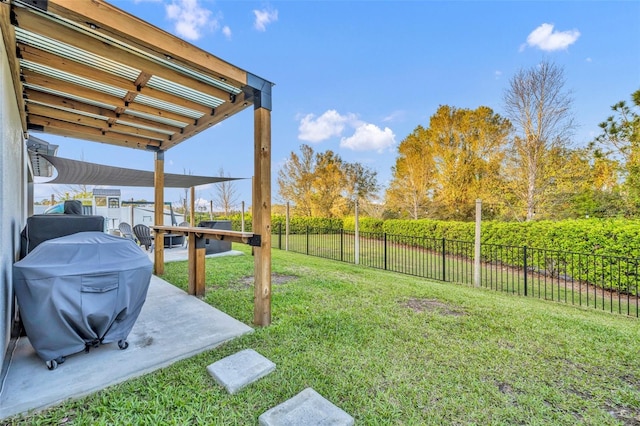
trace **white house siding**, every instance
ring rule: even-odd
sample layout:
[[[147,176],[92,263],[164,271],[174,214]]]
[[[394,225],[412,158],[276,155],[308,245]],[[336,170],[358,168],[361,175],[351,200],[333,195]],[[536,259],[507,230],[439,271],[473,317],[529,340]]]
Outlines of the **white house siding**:
[[[20,118],[6,53],[5,47],[0,36],[0,358],[0,366],[3,365],[10,336],[10,331],[13,308],[12,265],[17,259],[19,252],[19,234],[24,225],[27,212],[27,157],[25,145],[23,141]]]

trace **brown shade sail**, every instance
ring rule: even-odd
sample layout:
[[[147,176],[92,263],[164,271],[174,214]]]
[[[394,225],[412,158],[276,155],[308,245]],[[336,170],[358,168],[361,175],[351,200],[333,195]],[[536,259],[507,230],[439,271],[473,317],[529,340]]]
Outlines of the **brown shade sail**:
[[[41,154],[37,154],[52,164],[58,172],[57,177],[50,181],[38,183],[55,184],[71,184],[117,186],[150,187],[154,187],[154,172],[103,165]],[[243,179],[239,178],[170,174],[164,174],[164,187],[171,188],[188,188],[206,184]]]

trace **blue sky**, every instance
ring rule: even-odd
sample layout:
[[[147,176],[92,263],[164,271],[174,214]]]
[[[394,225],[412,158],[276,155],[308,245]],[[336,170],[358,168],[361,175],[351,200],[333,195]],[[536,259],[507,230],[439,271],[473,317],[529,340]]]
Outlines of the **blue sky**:
[[[585,146],[598,132],[598,124],[610,114],[610,106],[620,100],[629,100],[631,93],[640,88],[640,1],[536,1],[452,2],[418,1],[295,1],[128,0],[111,2],[116,6],[190,42],[231,63],[273,83],[272,144],[273,203],[280,203],[275,178],[283,162],[305,142],[318,151],[332,150],[348,161],[361,163],[377,171],[380,184],[387,186],[399,143],[419,125],[425,126],[440,104],[472,109],[485,104],[501,115],[504,111],[502,98],[509,81],[518,70],[534,66],[545,59],[564,68],[567,89],[573,92],[575,117],[579,125],[573,137],[575,146]],[[221,166],[230,176],[250,178],[253,172],[253,115],[249,109],[170,150],[165,155],[165,172],[216,176]],[[153,170],[153,153],[46,135],[35,135],[60,146],[58,156],[105,164]],[[124,198],[153,199],[152,189],[122,188]],[[237,182],[238,202],[251,203],[251,184],[249,180]],[[213,187],[198,187],[196,197],[208,200],[216,197]],[[51,196],[51,185],[36,185],[36,201]],[[185,191],[168,189],[165,193],[165,201],[178,201]]]

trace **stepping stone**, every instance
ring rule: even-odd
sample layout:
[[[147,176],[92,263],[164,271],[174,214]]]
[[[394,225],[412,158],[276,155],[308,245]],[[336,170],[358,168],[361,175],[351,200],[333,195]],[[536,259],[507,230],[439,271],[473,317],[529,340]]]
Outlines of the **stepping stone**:
[[[259,416],[259,424],[263,426],[296,426],[303,425],[307,426],[322,425],[333,425],[337,426],[346,425],[350,426],[354,424],[354,418],[339,408],[323,397],[311,388],[306,388],[296,396],[269,410]]]
[[[207,370],[211,376],[231,394],[233,394],[249,384],[267,375],[277,367],[273,362],[251,349],[247,349],[222,359],[207,366]]]

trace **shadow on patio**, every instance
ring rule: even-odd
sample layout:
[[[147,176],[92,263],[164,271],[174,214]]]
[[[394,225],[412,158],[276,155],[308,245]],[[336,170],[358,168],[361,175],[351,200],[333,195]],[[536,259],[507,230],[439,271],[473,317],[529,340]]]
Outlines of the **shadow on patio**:
[[[83,352],[67,357],[66,362],[51,372],[35,353],[27,337],[21,337],[15,345],[0,396],[0,419],[34,410],[40,410],[71,398],[77,398],[141,375],[160,369],[178,361],[216,347],[224,342],[253,331],[253,329],[157,277],[152,276],[147,298],[141,313],[128,339],[129,347],[125,350],[119,350],[117,343],[107,344],[91,350],[88,354]]]

